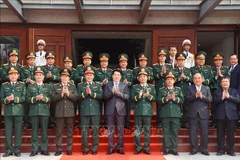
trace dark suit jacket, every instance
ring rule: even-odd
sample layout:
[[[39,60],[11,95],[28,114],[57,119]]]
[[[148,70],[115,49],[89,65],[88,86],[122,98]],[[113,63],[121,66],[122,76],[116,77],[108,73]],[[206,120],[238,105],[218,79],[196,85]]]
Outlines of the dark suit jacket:
[[[201,119],[208,119],[209,117],[209,112],[208,105],[211,101],[212,103],[212,98],[211,94],[210,89],[208,86],[202,85],[201,89],[202,95],[202,99],[198,98],[197,99],[195,95],[196,93],[196,86],[194,85],[192,85],[188,87],[186,95],[186,100],[189,101],[188,111],[187,112],[187,116],[191,118],[195,118],[199,112],[199,114]]]
[[[226,99],[222,100],[222,95],[223,89],[221,88],[219,89],[217,89],[214,94],[213,101],[216,105],[215,118],[218,119],[225,119],[225,117],[226,115],[229,120],[238,120],[237,104],[240,103],[240,98],[238,93],[236,89],[229,88],[228,91],[229,95],[230,95],[229,99]]]
[[[240,66],[238,63],[233,70],[231,72],[230,89],[231,88],[237,89],[239,96],[240,94]]]
[[[126,114],[126,109],[125,100],[128,100],[129,98],[129,90],[127,85],[122,82],[119,82],[120,94],[113,94],[112,91],[113,85],[114,87],[113,81],[111,81],[107,83],[104,88],[104,99],[106,103],[106,108],[105,115],[109,116],[114,114],[115,109],[116,107],[117,113],[121,116],[125,116]]]

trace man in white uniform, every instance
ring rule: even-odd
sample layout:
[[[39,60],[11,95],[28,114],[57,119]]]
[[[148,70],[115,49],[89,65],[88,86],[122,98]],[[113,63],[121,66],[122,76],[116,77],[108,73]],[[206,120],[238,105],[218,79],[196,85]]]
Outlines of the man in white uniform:
[[[191,41],[189,39],[185,39],[182,43],[183,51],[184,54],[185,52],[186,58],[184,66],[187,68],[190,68],[194,66],[195,64],[194,55],[191,53],[190,53],[189,49],[190,51]]]
[[[36,53],[36,66],[42,66],[46,65],[46,61],[45,57],[46,51],[45,53],[44,49],[46,45],[46,43],[43,39],[39,39],[37,42],[38,50]]]

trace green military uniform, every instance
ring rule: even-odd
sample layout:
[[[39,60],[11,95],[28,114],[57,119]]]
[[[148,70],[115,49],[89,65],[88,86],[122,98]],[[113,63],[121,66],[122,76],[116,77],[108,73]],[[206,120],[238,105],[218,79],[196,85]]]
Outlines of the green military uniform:
[[[85,82],[84,72],[84,68],[87,66],[81,64],[79,65],[77,65],[76,71],[75,71],[73,76],[74,78],[74,82],[75,80],[76,84],[80,83]],[[93,55],[91,52],[87,51],[82,54],[82,58],[83,60],[86,59],[92,59]]]
[[[19,81],[15,82],[15,84],[9,81],[2,84],[1,91],[1,103],[5,104],[4,112],[5,128],[5,146],[7,153],[2,156],[6,157],[13,153],[14,151],[15,155],[20,156],[20,150],[22,139],[22,124],[24,113],[24,109],[23,105],[25,102],[26,88],[24,83]],[[14,74],[19,73],[19,72],[16,67],[11,67],[7,73],[10,75],[10,74]],[[14,128],[15,134],[14,147],[12,144],[12,130]],[[11,96],[11,95],[15,96],[13,101],[9,101],[8,102],[7,97]]]
[[[207,65],[199,66],[197,63],[196,66],[194,66],[190,68],[192,76],[194,76],[194,74],[199,73],[204,77],[205,81],[206,82],[203,82],[204,85],[209,86],[213,79],[213,75],[211,66]],[[196,59],[200,59],[204,60],[205,59],[207,54],[205,53],[207,52],[201,51],[199,52],[195,55]]]
[[[177,151],[178,143],[178,132],[181,115],[181,109],[180,105],[183,103],[184,99],[181,88],[180,87],[176,87],[168,88],[167,86],[162,88],[158,91],[157,101],[161,104],[160,112],[161,122],[163,130],[163,140],[164,154],[168,154],[170,150],[171,151],[172,151],[178,155]],[[168,94],[173,95],[171,94],[175,93],[175,99],[172,99],[168,100],[167,97]],[[173,74],[170,71],[168,75],[166,75],[166,79],[171,78],[175,79]],[[170,134],[171,136],[171,147],[170,144]]]
[[[172,66],[171,64],[163,63],[165,64],[156,63],[154,64],[153,65],[153,72],[155,83],[156,91],[157,91],[161,88],[165,86],[165,78],[166,74],[172,70]],[[157,112],[156,117],[156,127],[159,128],[161,127],[161,123],[159,114],[161,105],[157,103],[156,114]],[[166,58],[167,54],[167,50],[164,48],[160,48],[158,51],[157,55],[160,56],[160,55],[164,55]],[[166,73],[162,74],[162,70],[164,66],[166,69]]]
[[[74,102],[76,102],[78,97],[77,90],[75,84],[70,83],[64,84],[62,82],[59,83],[54,85],[53,90],[53,101],[56,102],[56,110],[55,114],[56,120],[56,146],[57,152],[55,153],[56,157],[62,153],[62,142],[64,126],[66,126],[67,136],[67,144],[66,148],[67,152],[68,155],[72,155],[72,152],[71,152],[73,144],[73,132],[75,116],[74,107]],[[70,70],[66,69],[61,69],[60,73],[62,77],[63,76],[66,75],[70,77],[72,75],[71,74]],[[64,87],[68,89],[68,94],[64,95],[63,96],[63,91]]]
[[[0,130],[2,127],[2,104],[1,102],[0,104]],[[0,89],[1,91],[2,81],[2,68],[0,68]],[[1,101],[1,100],[0,98],[0,103]]]
[[[32,152],[38,152],[38,127],[40,123],[41,129],[41,141],[40,145],[41,151],[47,151],[48,143],[48,135],[47,131],[48,125],[48,119],[50,115],[50,103],[52,98],[51,87],[50,85],[42,83],[40,84],[34,83],[36,84],[29,84],[27,88],[26,101],[26,102],[30,104],[29,107],[29,116],[31,117],[32,131],[31,141],[32,143]],[[34,69],[34,76],[36,73],[40,73],[44,75],[44,71],[40,68],[42,67],[38,67]],[[37,101],[36,96],[40,95],[42,94],[44,98],[42,100],[38,100]]]
[[[136,147],[136,153],[134,154],[138,154],[142,149],[142,146],[140,140],[142,132],[142,128],[144,128],[144,144],[143,149],[145,153],[149,152],[150,138],[150,132],[151,120],[153,113],[152,106],[152,102],[156,100],[156,95],[155,86],[151,84],[147,83],[143,85],[141,84],[137,84],[132,86],[131,97],[133,102],[134,101],[135,102],[134,115],[135,130],[134,133],[134,143]],[[139,75],[143,74],[147,76],[148,76],[148,70],[142,67],[138,74]],[[148,97],[144,97],[143,95],[140,98],[139,95],[140,90],[143,90],[143,94],[148,93]]]
[[[83,154],[87,154],[90,149],[94,153],[96,153],[98,149],[99,143],[99,131],[101,111],[100,109],[101,107],[101,100],[103,97],[103,93],[102,89],[101,84],[97,82],[93,82],[89,83],[87,82],[83,82],[85,83],[79,83],[78,86],[78,92],[80,99],[80,105],[79,103],[80,109],[81,125],[80,125],[82,132],[82,146]],[[92,144],[91,149],[88,145],[89,129],[90,125],[93,131],[92,134]],[[94,68],[91,66],[85,68],[85,74],[94,74]],[[89,87],[91,91],[91,95],[86,93],[86,88]]]
[[[175,84],[174,85],[181,88],[182,90],[183,95],[186,95],[186,92],[189,86],[192,81],[192,77],[191,72],[189,68],[184,67],[182,68],[178,67],[173,69],[173,73],[176,78]],[[189,101],[184,101],[184,103],[182,105],[183,113],[181,121],[182,121],[182,127],[184,128],[188,128],[187,118],[188,102]],[[176,56],[176,60],[184,60],[186,59],[186,55],[183,53],[177,53]],[[184,74],[184,78],[182,80],[180,77],[182,73]]]
[[[136,67],[133,69],[133,84],[137,84],[138,82],[138,78],[137,80],[138,74],[139,72],[142,67],[144,67],[144,66],[140,66],[140,65]],[[145,66],[147,69],[149,74],[148,77],[148,83],[152,83],[154,79],[153,76],[153,69],[154,68],[150,67]],[[143,60],[147,61],[148,59],[147,55],[144,53],[142,53],[138,55],[138,61],[142,61]]]
[[[131,89],[133,77],[133,71],[130,69],[125,69],[117,68],[122,71],[122,77],[120,81],[123,82],[125,81],[123,80],[127,80],[128,83],[127,84],[129,88],[129,92],[131,92]],[[126,113],[127,111],[125,118],[125,126],[126,128],[130,128],[130,124],[131,112],[131,99],[128,99],[126,102]],[[123,53],[124,54],[120,54],[118,58],[119,59],[119,63],[121,63],[121,61],[128,61],[128,55]]]
[[[59,82],[60,80],[60,76],[59,71],[60,73],[60,67],[55,65],[49,66],[51,65],[46,64],[42,69],[43,69],[45,74],[44,83],[46,83],[50,85],[52,88],[54,85],[54,84]],[[54,127],[55,111],[55,104],[53,101],[50,105],[50,112],[49,127],[52,128]],[[48,52],[45,54],[45,58],[47,59],[50,58],[54,58],[55,60],[56,56],[54,52]],[[50,73],[52,74],[52,77],[48,78],[47,79],[47,74]]]
[[[20,73],[18,74],[20,74],[18,80],[21,81],[23,80],[23,75],[21,71],[22,69],[22,64],[21,66],[18,62],[16,65],[13,65],[10,61],[9,63],[3,64],[2,69],[2,73],[3,71],[2,76],[2,82],[8,82],[9,80],[8,74],[8,70],[13,66],[16,66]],[[19,54],[19,50],[15,48],[11,49],[10,49],[8,53],[8,57],[13,56],[17,56],[18,58]]]

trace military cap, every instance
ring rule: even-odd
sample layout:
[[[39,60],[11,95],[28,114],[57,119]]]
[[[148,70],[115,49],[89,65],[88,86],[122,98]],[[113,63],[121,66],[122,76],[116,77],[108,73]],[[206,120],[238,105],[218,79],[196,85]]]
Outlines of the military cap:
[[[36,58],[36,53],[32,51],[30,51],[26,53],[25,58],[27,59],[32,58]]]
[[[37,45],[41,44],[45,46],[46,46],[46,42],[42,39],[40,39],[37,41]]]
[[[167,73],[167,75],[165,77],[165,79],[169,78],[173,78],[175,81],[175,77],[173,73],[171,72]]]
[[[159,55],[157,56],[163,55],[167,56],[167,52],[168,53],[166,49],[164,48],[159,48],[157,55]]]
[[[118,56],[119,62],[121,61],[125,61],[123,60],[128,61],[129,58],[127,54],[123,53]]]
[[[207,53],[203,51],[199,51],[195,56],[196,56],[196,59],[205,59],[207,55]]]
[[[224,56],[222,52],[216,52],[213,57],[214,60],[223,60],[224,58]]]
[[[87,51],[82,54],[82,59],[92,59],[93,55],[90,51]]]
[[[17,67],[15,66],[11,66],[8,70],[8,74],[17,73],[19,73],[19,71]]]
[[[44,72],[41,67],[36,67],[34,70],[34,74],[38,73],[42,73],[44,76]]]
[[[72,56],[68,55],[66,55],[65,57],[64,55],[63,61],[66,62],[72,62],[73,60]]]
[[[14,55],[17,56],[19,55],[19,50],[17,48],[13,48],[9,50],[8,55],[9,57]]]
[[[54,58],[55,60],[56,56],[55,58],[56,54],[53,52],[47,52],[45,56],[46,59],[50,58]]]
[[[99,56],[100,61],[108,61],[110,57],[111,56],[107,53],[101,53]]]
[[[185,39],[182,43],[182,46],[187,45],[191,45],[191,41],[189,39]]]
[[[180,52],[178,53],[177,53],[175,57],[177,61],[178,60],[185,60],[186,59],[186,55],[184,53]]]
[[[60,70],[60,75],[64,75],[71,76],[71,71],[68,69],[65,68]]]
[[[149,72],[148,74],[148,69],[143,67],[139,69],[138,74],[139,75],[143,75],[141,74],[148,76]]]
[[[139,61],[144,60],[148,60],[148,58],[147,54],[143,53],[141,53],[138,55],[138,59]]]
[[[84,74],[86,74],[90,73],[94,74],[95,70],[93,66],[90,65],[90,66],[85,67],[84,70]]]

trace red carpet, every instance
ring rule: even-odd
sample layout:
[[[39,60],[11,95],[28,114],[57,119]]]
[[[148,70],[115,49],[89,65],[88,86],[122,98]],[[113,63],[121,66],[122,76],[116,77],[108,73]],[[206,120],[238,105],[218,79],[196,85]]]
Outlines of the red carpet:
[[[134,154],[130,152],[126,153],[126,155],[122,155],[114,153],[115,154],[110,155],[106,155],[106,153],[104,152],[100,152],[96,155],[91,155],[91,153],[85,156],[84,156],[80,153],[74,152],[72,156],[69,156],[65,154],[62,156],[60,160],[70,160],[68,159],[75,160],[151,160],[155,159],[160,160],[166,160],[160,152],[152,152],[152,154],[150,155],[146,155],[142,153],[141,153],[138,155],[134,155]]]

